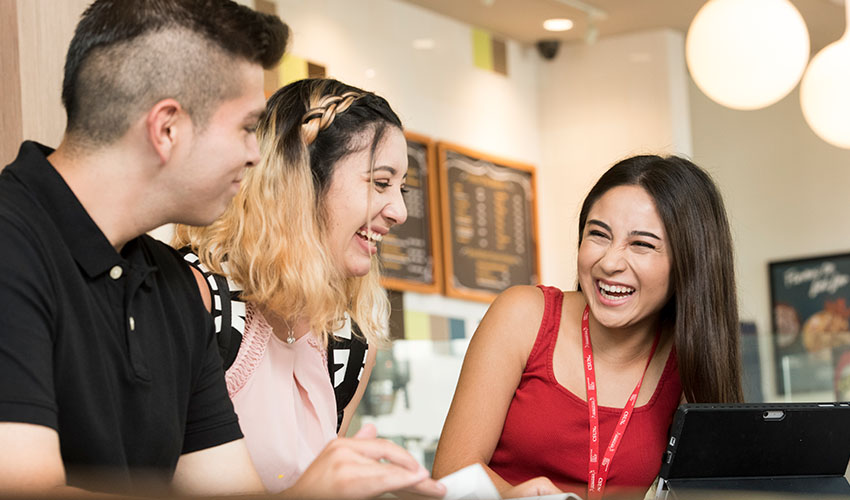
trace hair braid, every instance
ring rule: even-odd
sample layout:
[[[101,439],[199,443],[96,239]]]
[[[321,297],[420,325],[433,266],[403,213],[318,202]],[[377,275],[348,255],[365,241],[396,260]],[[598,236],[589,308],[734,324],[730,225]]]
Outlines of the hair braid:
[[[338,96],[334,95],[330,95],[321,97],[318,102],[305,113],[302,120],[302,136],[305,143],[308,147],[315,140],[319,132],[330,126],[338,113],[341,113],[348,109],[355,100],[363,97],[367,93],[350,91]]]

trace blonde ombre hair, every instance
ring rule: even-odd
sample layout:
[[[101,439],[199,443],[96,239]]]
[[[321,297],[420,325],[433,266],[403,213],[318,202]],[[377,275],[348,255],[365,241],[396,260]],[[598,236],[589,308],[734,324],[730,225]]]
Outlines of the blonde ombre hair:
[[[221,217],[207,227],[177,226],[173,245],[178,248],[189,245],[212,272],[228,276],[243,289],[242,299],[261,305],[288,320],[301,317],[309,319],[311,330],[325,346],[330,333],[341,327],[346,312],[356,322],[370,343],[385,344],[388,338],[387,324],[389,305],[386,293],[381,286],[377,259],[373,256],[370,271],[363,277],[346,277],[329,252],[325,237],[327,222],[324,203],[336,163],[345,156],[363,148],[364,137],[371,138],[371,162],[388,126],[401,129],[401,121],[383,98],[331,79],[305,79],[286,85],[271,97],[257,131],[261,156],[259,164],[246,172],[241,189]]]

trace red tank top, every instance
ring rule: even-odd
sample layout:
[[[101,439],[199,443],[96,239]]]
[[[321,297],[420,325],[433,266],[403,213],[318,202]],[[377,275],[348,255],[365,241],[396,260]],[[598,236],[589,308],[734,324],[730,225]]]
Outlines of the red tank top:
[[[561,318],[563,292],[556,288],[540,286],[545,298],[545,308],[540,328],[520,381],[507,413],[501,436],[488,465],[505,480],[514,485],[538,476],[546,476],[562,489],[575,489],[577,484],[587,484],[589,445],[588,403],[556,382],[553,369],[553,355]],[[660,380],[649,402],[635,409],[611,466],[606,486],[611,487],[649,487],[659,472],[669,427],[681,396],[681,385],[674,348],[669,356]],[[608,443],[623,409],[599,406],[600,443]]]

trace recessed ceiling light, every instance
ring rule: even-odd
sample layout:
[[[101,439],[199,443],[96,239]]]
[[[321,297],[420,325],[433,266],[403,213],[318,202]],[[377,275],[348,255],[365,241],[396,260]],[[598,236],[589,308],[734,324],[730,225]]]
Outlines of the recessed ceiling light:
[[[573,21],[569,19],[563,18],[551,18],[553,19],[548,19],[543,22],[543,27],[548,31],[558,32],[570,30],[573,26]]]
[[[413,40],[413,47],[418,50],[429,50],[435,48],[435,41],[430,38],[421,38]]]

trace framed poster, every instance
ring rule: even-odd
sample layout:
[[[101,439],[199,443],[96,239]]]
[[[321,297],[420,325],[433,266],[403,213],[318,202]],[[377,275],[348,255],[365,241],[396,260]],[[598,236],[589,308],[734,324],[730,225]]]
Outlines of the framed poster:
[[[850,264],[850,253],[775,262],[769,264],[772,329],[775,335],[776,374],[778,394],[836,390],[842,366],[838,363],[850,346]]]
[[[500,292],[513,285],[537,284],[539,280],[539,264],[536,207],[535,167],[490,156],[451,144],[438,143],[438,154],[445,284],[446,296],[489,302]]]
[[[438,293],[442,291],[442,261],[440,251],[439,210],[436,175],[435,146],[433,141],[422,135],[406,132],[408,152],[408,172],[406,182],[407,192],[404,197],[408,214],[406,222],[392,227],[389,233],[383,238],[379,251],[379,259],[382,265],[382,283],[384,287],[392,290],[428,293]]]

